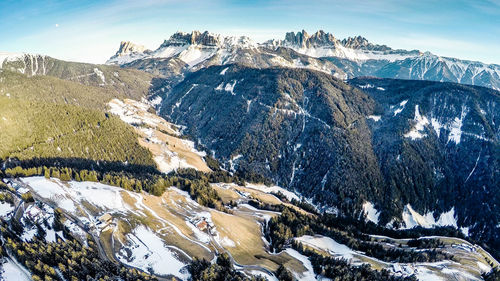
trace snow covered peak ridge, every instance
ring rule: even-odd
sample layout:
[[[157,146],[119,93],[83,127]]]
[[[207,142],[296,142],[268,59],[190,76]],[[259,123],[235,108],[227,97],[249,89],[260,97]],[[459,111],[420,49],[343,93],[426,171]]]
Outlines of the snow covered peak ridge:
[[[296,33],[292,32],[286,33],[284,40],[270,40],[260,45],[272,49],[280,47],[290,48],[297,52],[308,56],[317,58],[330,57],[335,57],[354,61],[379,60],[383,60],[391,62],[419,56],[421,53],[416,50],[411,51],[401,50],[394,50],[387,46],[374,44],[370,43],[366,38],[359,36],[351,37],[341,40],[337,39],[333,34],[319,30],[310,36],[305,30]]]
[[[115,55],[110,58],[106,63],[109,64],[116,64],[121,65],[132,61],[138,59],[142,58],[151,53],[150,49],[147,49],[142,45],[135,44],[129,41],[122,41],[118,50]]]
[[[16,53],[4,52],[0,52],[0,69],[3,67],[4,63],[18,61],[23,60],[25,56],[29,55],[30,54],[22,53]],[[32,55],[35,56],[39,56],[37,55]]]
[[[0,69],[3,69],[24,74],[29,76],[40,75],[46,75],[47,71],[47,62],[50,57],[43,55],[38,54],[20,53],[14,53],[0,52]]]
[[[218,46],[223,39],[222,35],[216,34],[211,33],[207,31],[202,33],[198,31],[192,31],[191,33],[179,32],[174,33],[169,39],[164,41],[160,48],[171,46],[194,45],[199,44],[197,45],[214,46]]]
[[[122,56],[135,53],[143,53],[149,51],[142,45],[135,44],[129,41],[123,41],[120,43],[120,47],[119,49],[115,55],[119,57]]]
[[[224,36],[206,31],[202,33],[198,31],[192,31],[191,33],[177,32],[170,37],[169,39],[164,41],[156,51],[166,48],[174,46],[198,45],[206,47],[223,48],[253,48],[259,46],[248,37],[244,36]]]
[[[295,46],[302,48],[307,48],[325,46],[335,46],[341,43],[330,33],[326,33],[322,30],[318,31],[312,35],[309,35],[305,30],[301,30],[303,31],[297,33],[291,32],[286,33],[284,42],[288,45]]]
[[[191,33],[181,32],[174,33],[169,39],[165,40],[156,50],[152,51],[146,50],[141,46],[128,42],[122,42],[120,46],[120,50],[105,63],[110,64],[114,64],[123,65],[139,59],[164,58],[171,58],[176,57],[180,59],[188,65],[192,67],[216,55],[223,56],[237,51],[243,49],[255,49],[260,47],[248,37],[244,36],[236,37],[224,36],[206,31],[202,33],[198,31],[192,31]]]

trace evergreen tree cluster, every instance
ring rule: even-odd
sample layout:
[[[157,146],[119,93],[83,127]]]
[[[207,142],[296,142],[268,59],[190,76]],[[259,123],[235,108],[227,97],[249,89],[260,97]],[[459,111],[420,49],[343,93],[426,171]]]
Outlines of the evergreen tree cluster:
[[[301,243],[295,242],[292,245],[294,249],[309,257],[314,270],[315,274],[330,278],[336,281],[405,281],[416,281],[418,280],[414,275],[407,277],[396,276],[385,270],[381,270],[379,271],[371,269],[369,265],[365,264],[358,266],[351,266],[347,260],[321,255],[305,247]]]
[[[241,273],[235,270],[229,257],[227,253],[223,253],[218,256],[215,263],[211,263],[205,260],[194,259],[188,267],[189,272],[191,275],[191,280],[196,281],[264,281],[267,279],[260,277],[248,277]]]
[[[330,238],[355,250],[364,252],[369,256],[385,261],[392,262],[403,262],[407,263],[414,262],[432,262],[447,259],[453,259],[452,255],[439,251],[435,249],[422,251],[415,251],[409,248],[387,248],[379,243],[372,242],[368,235],[354,231],[345,225],[332,223],[334,220],[325,219],[324,216],[310,215],[303,214],[289,207],[285,207],[281,215],[272,218],[269,222],[266,234],[271,242],[271,246],[272,250],[281,250],[288,246],[293,238],[305,235],[311,235],[320,234]]]

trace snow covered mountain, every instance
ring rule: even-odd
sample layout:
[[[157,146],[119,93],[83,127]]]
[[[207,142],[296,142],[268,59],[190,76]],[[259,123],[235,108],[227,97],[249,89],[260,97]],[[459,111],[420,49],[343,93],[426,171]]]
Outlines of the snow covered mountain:
[[[122,42],[119,51],[105,63],[136,68],[157,74],[162,74],[166,76],[176,75],[197,70],[212,65],[219,65],[237,63],[260,68],[267,67],[280,67],[309,68],[335,75],[340,78],[346,78],[345,73],[329,61],[323,60],[299,53],[289,48],[275,48],[271,49],[264,45],[256,43],[246,36],[234,37],[225,37],[214,33],[194,31],[190,33],[177,32],[161,44],[158,49],[151,52],[146,50],[140,52],[137,47],[132,51],[125,52],[122,50],[128,50],[125,45],[132,45],[128,42]]]
[[[386,46],[371,44],[365,38],[361,37],[348,38],[341,41],[336,38],[330,33],[326,33],[322,30],[318,31],[311,36],[304,30],[296,33],[292,32],[287,33],[284,40],[269,40],[262,45],[270,48],[283,47],[287,47],[306,55],[319,58],[326,57],[336,57],[355,61],[376,60],[383,60],[392,61],[401,60],[406,58],[418,56],[421,52],[417,51],[394,50]]]
[[[427,52],[412,50],[393,49],[385,45],[377,45],[360,36],[339,40],[332,34],[321,30],[311,35],[304,30],[296,33],[288,32],[283,40],[270,40],[259,44],[246,37],[226,37],[206,31],[202,33],[195,31],[188,33],[178,32],[173,35],[154,51],[150,51],[129,42],[122,42],[119,51],[106,63],[137,68],[157,74],[167,75],[178,74],[193,71],[207,66],[237,63],[255,67],[277,67],[308,68],[332,74],[339,78],[348,79],[361,76],[454,82],[500,89],[500,65],[443,57]]]

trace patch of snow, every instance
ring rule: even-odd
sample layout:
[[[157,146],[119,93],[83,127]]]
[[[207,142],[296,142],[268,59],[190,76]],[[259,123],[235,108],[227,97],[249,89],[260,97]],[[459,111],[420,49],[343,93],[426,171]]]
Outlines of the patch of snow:
[[[42,197],[50,200],[57,204],[61,208],[66,210],[71,213],[76,213],[77,210],[73,200],[74,200],[80,203],[86,201],[103,210],[112,210],[116,211],[120,210],[124,211],[127,209],[120,193],[123,189],[116,187],[94,182],[79,182],[75,181],[63,182],[55,178],[48,179],[39,176],[37,177],[27,177],[20,179],[26,184],[37,194]]]
[[[14,209],[14,206],[7,202],[0,202],[0,217],[4,218],[8,216]]]
[[[452,141],[456,143],[454,144],[459,144],[461,140],[462,131],[461,129],[463,125],[463,122],[468,112],[467,108],[463,105],[460,117],[455,117],[455,118],[452,123],[449,127],[450,132],[448,136],[448,142]]]
[[[182,52],[186,50],[188,47],[187,45],[184,45],[180,46],[171,46],[160,48],[157,50],[155,52],[153,56],[153,57],[162,58],[168,58],[177,55]]]
[[[376,224],[378,224],[380,212],[375,209],[374,205],[370,202],[369,203],[368,201],[363,204],[364,215],[365,214],[367,220],[374,222]]]
[[[186,280],[186,275],[182,270],[185,266],[185,264],[179,260],[178,254],[165,245],[164,241],[152,231],[144,226],[140,225],[133,232],[126,235],[128,240],[127,251],[123,248],[121,248],[117,257],[120,262],[143,270],[149,272],[150,270],[156,274],[165,275],[173,275]]]
[[[405,106],[408,101],[409,100],[405,100],[401,102],[400,101],[398,108],[394,110],[393,116],[395,116],[402,112],[404,110]],[[395,106],[391,106],[392,109]]]
[[[56,238],[56,234],[59,237],[64,237],[62,231],[59,231],[57,232],[52,229],[45,229],[46,233],[45,241],[46,240],[48,242],[57,242]]]
[[[440,226],[452,226],[456,228],[457,228],[457,220],[456,220],[454,207],[452,207],[449,211],[441,214],[436,224]]]
[[[96,75],[101,79],[102,83],[102,84],[106,84],[105,76],[104,75],[102,71],[97,68],[94,68],[93,70]]]
[[[412,228],[417,226],[421,226],[425,228],[430,228],[436,226],[451,226],[457,228],[457,220],[455,216],[455,211],[453,206],[448,212],[442,213],[437,221],[434,220],[433,212],[428,212],[427,214],[423,215],[420,214],[413,209],[410,204],[407,204],[403,211],[402,217],[406,227],[404,228]]]
[[[201,47],[197,45],[190,45],[188,48],[179,53],[179,58],[191,67],[192,67],[206,60],[216,54],[216,50],[215,48]]]
[[[238,81],[234,80],[233,83],[234,84],[228,83],[226,83],[226,87],[225,85],[224,89],[226,92],[230,92],[232,96],[237,95],[234,92],[234,86],[236,86],[236,82]]]
[[[156,96],[156,97],[150,100],[150,103],[153,105],[157,105],[161,104],[162,100],[162,97],[158,96]]]
[[[419,139],[424,137],[427,135],[422,133],[423,130],[425,125],[429,124],[429,123],[428,119],[424,116],[420,115],[419,111],[419,107],[417,104],[415,107],[415,112],[414,121],[416,122],[415,126],[407,133],[403,135],[405,136],[403,137],[410,138],[413,140]]]
[[[117,187],[94,182],[80,182],[72,181],[68,182],[71,188],[71,193],[77,193],[71,197],[76,198],[81,202],[86,201],[102,209],[107,210],[126,210],[125,203],[121,197],[120,193],[123,189]]]
[[[0,269],[0,279],[2,280],[11,281],[27,281],[32,280],[30,275],[28,275],[29,273],[26,269],[22,268],[20,268],[20,265],[16,263],[9,259],[4,259],[4,262],[1,264]]]
[[[231,239],[226,236],[225,236],[221,238],[219,233],[214,238],[219,244],[225,247],[236,247],[236,246],[235,242],[231,240]]]
[[[294,258],[300,261],[306,269],[306,271],[301,273],[296,272],[292,271],[292,273],[298,280],[307,281],[316,281],[316,280],[313,268],[311,263],[309,259],[295,250],[290,248],[289,248],[284,251],[285,252]]]
[[[468,237],[469,235],[469,231],[470,227],[460,227],[460,230],[464,235]]]
[[[429,228],[435,225],[435,220],[432,212],[429,212],[424,216],[421,215],[412,208],[410,204],[407,204],[404,209],[402,215],[403,221],[405,224],[406,228],[412,228],[418,226]]]
[[[223,69],[220,73],[220,75],[225,75],[225,74],[229,68],[230,67],[227,67]]]
[[[76,208],[74,202],[68,197],[68,193],[66,189],[62,183],[57,179],[50,180],[43,177],[40,176],[36,177],[30,177],[22,178],[21,181],[32,188],[35,193],[44,198],[54,202],[61,208],[71,213],[76,213]]]
[[[258,190],[267,193],[281,193],[290,201],[293,199],[300,201],[300,198],[294,193],[278,186],[271,186],[269,187],[265,185],[261,184],[246,183],[246,187]]]
[[[444,281],[446,280],[438,276],[430,270],[425,267],[421,266],[423,267],[418,267],[418,271],[415,272],[415,274],[418,280],[421,281]]]
[[[370,115],[366,117],[369,119],[371,119],[375,121],[376,122],[378,122],[381,118],[381,116],[379,115]]]
[[[33,240],[33,238],[37,233],[38,232],[37,228],[33,227],[35,228],[28,229],[30,230],[25,230],[21,236],[21,238],[24,242],[28,242],[32,240]]]
[[[327,252],[333,256],[337,256],[346,259],[352,259],[355,252],[345,245],[338,243],[332,239],[328,237],[318,235],[314,236],[305,235],[294,239],[297,241],[302,243],[307,246],[309,246]]]
[[[2,69],[5,62],[10,62],[14,61],[21,60],[24,58],[25,54],[21,53],[14,53],[0,52],[0,69]]]
[[[491,266],[488,265],[481,262],[477,261],[478,268],[480,269],[482,273],[487,273],[491,271]]]
[[[187,221],[186,220],[186,225],[192,230],[196,238],[200,241],[206,244],[209,244],[211,240],[210,236],[206,233],[202,231],[192,224],[191,222]]]
[[[440,133],[441,128],[443,128],[443,125],[439,123],[439,121],[435,118],[431,118],[431,125],[436,133],[439,139]]]
[[[336,44],[331,46],[305,47],[300,47],[292,45],[290,46],[286,45],[286,47],[289,47],[299,53],[316,58],[325,57],[338,57],[356,61],[377,60],[385,60],[391,62],[408,58],[416,57],[418,54],[413,52],[405,54],[401,53],[394,53],[379,51],[374,51],[357,49],[353,49],[345,47],[340,44]]]

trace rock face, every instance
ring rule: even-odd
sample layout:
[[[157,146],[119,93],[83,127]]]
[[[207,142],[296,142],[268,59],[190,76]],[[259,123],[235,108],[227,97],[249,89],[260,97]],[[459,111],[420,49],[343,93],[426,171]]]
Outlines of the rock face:
[[[334,46],[340,43],[331,33],[326,33],[322,30],[318,31],[312,35],[309,35],[304,29],[300,32],[294,33],[295,32],[290,32],[286,34],[284,42],[289,45],[296,46],[303,48],[308,48],[322,46]]]
[[[162,43],[157,50],[147,53],[125,53],[121,56],[116,55],[108,60],[107,64],[117,64],[122,66],[135,68],[178,81],[189,73],[211,65],[221,65],[231,63],[236,63],[261,68],[281,66],[288,67],[310,68],[334,75],[340,78],[346,78],[343,72],[328,60],[322,60],[298,53],[289,48],[264,48],[247,37],[243,36],[237,37],[227,37],[207,32],[194,31],[190,33],[178,32]]]
[[[361,36],[357,36],[355,37],[349,37],[346,39],[342,39],[341,43],[344,47],[354,49],[360,49],[374,51],[388,51],[392,50],[391,48],[385,45],[376,45],[371,43],[365,38]]]
[[[176,45],[180,46],[185,45],[191,45],[198,44],[208,46],[218,46],[221,42],[222,36],[210,33],[206,31],[202,33],[198,31],[194,31],[190,33],[178,32],[172,35],[169,40],[165,40],[163,44],[159,48],[165,47],[171,45]]]
[[[129,42],[122,42],[119,51],[106,63],[138,68],[169,77],[174,73],[185,74],[207,66],[231,63],[237,63],[259,68],[276,66],[315,69],[345,79],[363,76],[372,76],[384,78],[391,78],[456,82],[464,84],[478,85],[500,90],[500,66],[438,56],[427,52],[423,53],[417,50],[396,50],[384,45],[373,44],[363,37],[359,36],[339,40],[332,34],[321,30],[311,35],[303,30],[299,32],[288,32],[283,40],[271,40],[258,44],[247,37],[226,37],[208,32],[194,31],[190,33],[178,32],[163,42],[157,50],[149,51]],[[168,71],[168,64],[177,66],[175,71]],[[184,63],[187,68],[179,68]],[[174,65],[170,60],[166,58],[175,60]]]
[[[186,126],[188,132],[225,164],[228,170],[257,179],[268,179],[275,183],[313,199],[319,205],[335,206],[339,212],[356,214],[365,200],[372,202],[381,213],[380,220],[382,224],[401,221],[401,214],[408,203],[421,213],[433,212],[437,216],[454,208],[458,226],[471,227],[470,233],[476,237],[497,242],[499,229],[484,231],[484,226],[499,224],[499,180],[500,97],[499,92],[485,88],[448,83],[383,79],[356,79],[346,84],[328,75],[308,70],[290,69],[256,69],[233,65],[207,68],[191,74],[168,93],[161,107],[161,113],[174,122]]]
[[[142,45],[138,45],[133,43],[129,41],[122,41],[120,44],[120,45],[119,49],[115,55],[115,56],[119,57],[130,54],[139,53],[144,53],[145,51],[149,51]]]

